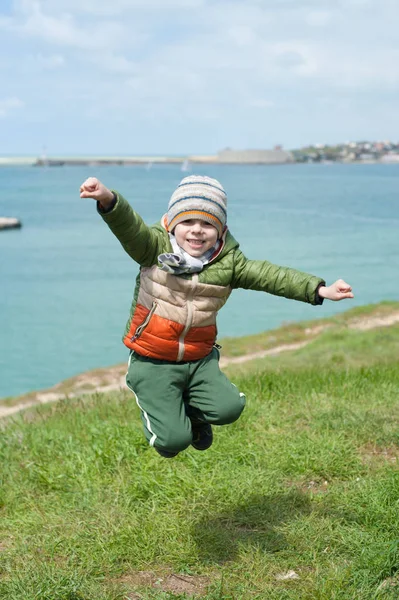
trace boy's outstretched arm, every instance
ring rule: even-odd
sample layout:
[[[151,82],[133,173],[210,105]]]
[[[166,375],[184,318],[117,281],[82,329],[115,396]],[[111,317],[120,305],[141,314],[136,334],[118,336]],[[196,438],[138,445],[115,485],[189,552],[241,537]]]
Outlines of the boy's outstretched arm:
[[[157,258],[163,248],[162,234],[151,227],[147,226],[141,217],[120,194],[109,189],[95,177],[90,177],[80,186],[80,198],[92,198],[97,201],[97,210],[132,259],[142,266],[151,266],[157,262]]]
[[[328,299],[334,301],[339,301],[348,298],[353,298],[354,296],[352,291],[352,287],[343,280],[340,279],[335,282],[329,286],[320,286],[318,289],[318,293],[320,297]]]
[[[267,261],[255,260],[248,260],[239,249],[235,251],[235,268],[232,283],[232,288],[241,288],[261,291],[291,299],[307,302],[314,305],[322,304],[324,299],[337,300],[354,297],[351,286],[340,279],[328,287],[322,278],[294,269],[273,264]]]

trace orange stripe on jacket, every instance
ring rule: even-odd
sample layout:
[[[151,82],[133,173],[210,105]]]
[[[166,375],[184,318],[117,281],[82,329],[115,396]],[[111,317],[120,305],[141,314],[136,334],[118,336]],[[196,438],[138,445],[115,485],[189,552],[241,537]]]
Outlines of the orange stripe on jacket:
[[[184,325],[179,324],[171,320],[166,319],[154,314],[151,316],[150,320],[138,338],[134,339],[137,328],[142,324],[148,316],[150,311],[142,305],[138,304],[133,317],[128,334],[124,337],[123,341],[126,346],[141,355],[163,360],[177,361],[178,351],[178,340],[184,329]]]
[[[171,320],[163,318],[153,314],[148,324],[137,339],[133,339],[137,328],[144,322],[150,311],[141,305],[137,305],[131,325],[128,333],[123,340],[125,345],[139,354],[161,360],[176,361],[179,349],[179,339],[184,329],[184,325],[179,324]],[[202,358],[211,352],[216,336],[216,325],[212,325],[204,327],[195,327],[190,329],[187,333],[184,339],[185,350],[183,360],[196,360]]]
[[[213,345],[216,339],[217,330],[216,329],[216,325],[209,325],[211,326],[199,327],[194,327],[190,329],[185,337],[184,342],[185,349],[183,357],[183,361],[190,360],[197,360],[206,356],[212,351]]]

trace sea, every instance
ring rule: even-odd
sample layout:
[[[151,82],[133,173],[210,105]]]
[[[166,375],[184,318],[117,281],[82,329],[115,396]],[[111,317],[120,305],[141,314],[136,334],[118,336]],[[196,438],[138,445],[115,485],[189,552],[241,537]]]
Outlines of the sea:
[[[106,185],[121,192],[149,224],[158,221],[166,209],[171,194],[180,180],[190,172],[182,172],[180,165],[147,165],[134,166],[40,167],[0,167],[0,216],[17,217],[22,221],[22,229],[0,231],[0,398],[47,388],[67,378],[94,368],[110,366],[126,361],[128,352],[121,340],[131,303],[138,267],[127,255],[97,213],[94,200],[79,198],[79,186],[89,176],[96,176]],[[339,302],[326,301],[317,307],[260,292],[236,290],[218,316],[219,338],[254,334],[296,321],[323,318],[359,305],[399,299],[399,164],[334,164],[252,165],[191,165],[191,173],[208,175],[220,180],[228,193],[228,224],[247,258],[264,260],[322,276],[329,284],[341,277],[353,286],[355,299]]]

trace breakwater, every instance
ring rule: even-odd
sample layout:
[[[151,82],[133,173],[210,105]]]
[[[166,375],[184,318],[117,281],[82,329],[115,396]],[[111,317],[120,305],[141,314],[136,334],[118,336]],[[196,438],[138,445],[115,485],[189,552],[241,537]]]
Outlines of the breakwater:
[[[45,156],[37,157],[0,158],[0,166],[22,166],[48,167],[71,166],[118,166],[143,165],[148,168],[156,164],[177,164],[182,166],[182,170],[189,170],[191,164],[282,164],[295,162],[292,153],[281,150],[241,150],[225,149],[214,155],[165,156],[131,156],[117,157],[97,156],[75,157],[49,157]]]
[[[119,166],[142,165],[148,168],[156,164],[176,164],[188,167],[191,164],[211,164],[219,162],[217,156],[168,157],[164,156],[146,156],[108,157],[98,156],[76,157],[60,157],[0,157],[0,166],[9,167],[17,166],[48,167],[71,166]]]

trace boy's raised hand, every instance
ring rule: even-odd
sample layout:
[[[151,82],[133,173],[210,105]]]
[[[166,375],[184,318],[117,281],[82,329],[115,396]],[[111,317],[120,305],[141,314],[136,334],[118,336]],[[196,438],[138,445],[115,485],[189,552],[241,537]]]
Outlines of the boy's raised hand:
[[[333,301],[337,301],[348,298],[353,298],[352,287],[343,280],[341,278],[329,286],[321,286],[318,291],[320,297],[328,299]]]
[[[80,198],[92,198],[97,201],[106,209],[112,204],[114,200],[114,196],[112,192],[103,184],[95,177],[88,177],[80,187]]]

